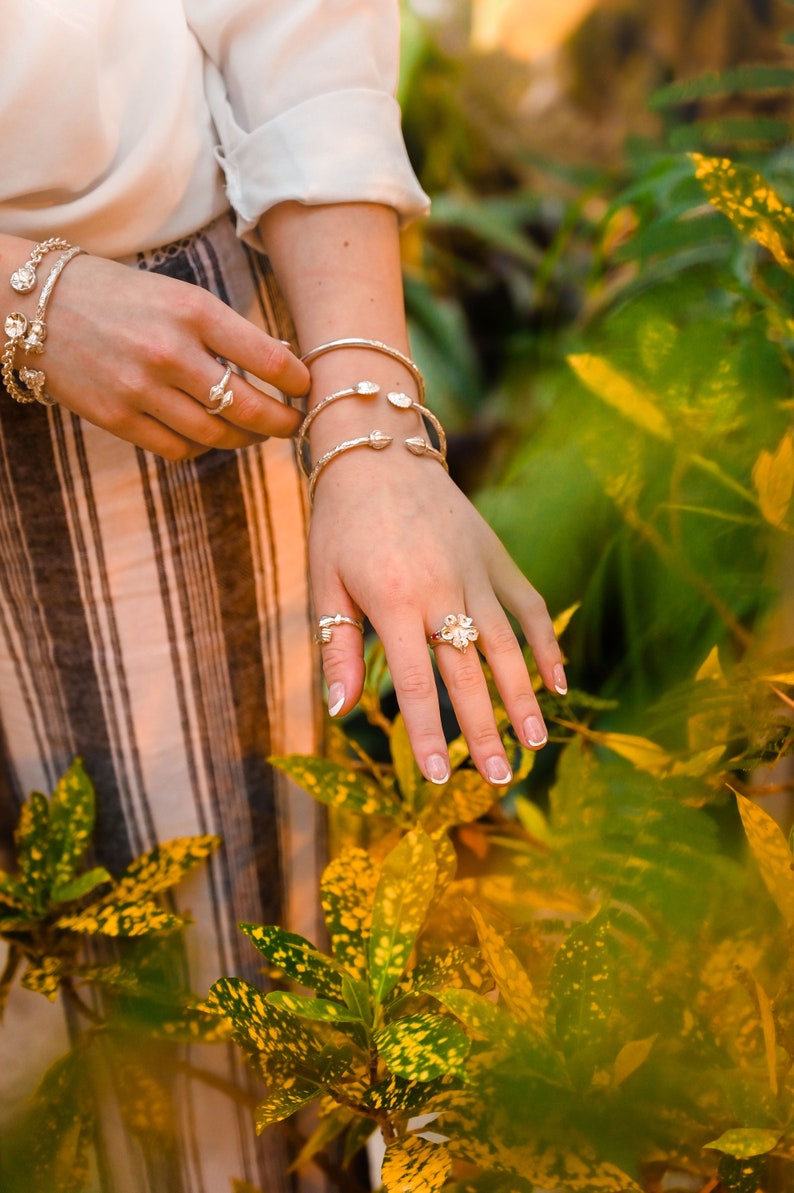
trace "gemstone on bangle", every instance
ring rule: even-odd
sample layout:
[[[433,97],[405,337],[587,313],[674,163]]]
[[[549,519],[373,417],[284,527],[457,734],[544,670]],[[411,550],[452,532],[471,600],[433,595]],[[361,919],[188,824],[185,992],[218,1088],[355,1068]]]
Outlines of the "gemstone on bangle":
[[[29,263],[26,263],[13,272],[10,279],[11,286],[17,293],[27,293],[31,291],[36,284],[36,274],[35,267]]]

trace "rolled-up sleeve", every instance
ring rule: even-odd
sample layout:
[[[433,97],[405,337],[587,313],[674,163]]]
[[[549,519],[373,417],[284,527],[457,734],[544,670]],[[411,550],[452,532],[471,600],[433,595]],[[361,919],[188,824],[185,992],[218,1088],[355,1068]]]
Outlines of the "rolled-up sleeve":
[[[309,204],[368,201],[393,206],[403,223],[427,211],[428,201],[413,172],[403,141],[400,109],[395,97],[399,48],[399,0],[184,0],[188,20],[204,51],[206,94],[219,139],[217,153],[241,236],[253,236],[262,213],[279,202],[290,199]]]

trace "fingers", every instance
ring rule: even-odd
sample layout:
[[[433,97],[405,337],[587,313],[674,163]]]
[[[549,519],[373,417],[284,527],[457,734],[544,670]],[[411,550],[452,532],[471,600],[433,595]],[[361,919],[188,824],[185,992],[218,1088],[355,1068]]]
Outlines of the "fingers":
[[[311,379],[308,369],[283,341],[269,336],[225,305],[222,301],[202,292],[202,299],[209,298],[212,302],[202,302],[197,317],[200,332],[209,351],[217,356],[231,360],[243,370],[293,397],[300,397],[308,391]]]
[[[321,646],[322,652],[323,671],[328,691],[328,710],[332,718],[343,715],[352,709],[361,695],[365,673],[363,653],[363,624],[360,613],[352,608],[350,600],[343,590],[337,590],[337,594],[318,608],[322,610],[316,621],[315,641]]]

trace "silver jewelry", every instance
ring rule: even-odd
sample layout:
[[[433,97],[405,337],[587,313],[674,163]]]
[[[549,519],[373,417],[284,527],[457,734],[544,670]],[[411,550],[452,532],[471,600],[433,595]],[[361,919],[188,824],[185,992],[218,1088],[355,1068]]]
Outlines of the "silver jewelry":
[[[419,402],[423,405],[425,394],[425,384],[423,375],[414,361],[396,348],[377,340],[355,337],[337,339],[317,346],[301,356],[302,362],[307,365],[312,361],[326,353],[347,348],[357,348],[368,349],[388,356],[400,362],[412,375],[416,381],[419,398]]]
[[[361,381],[351,387],[337,391],[327,396],[308,412],[301,425],[297,440],[297,452],[300,465],[305,475],[310,477],[311,471],[311,466],[304,451],[308,431],[315,418],[330,404],[340,399],[355,396],[367,397],[376,395],[380,390],[380,385],[370,381]]]
[[[358,619],[338,614],[322,616],[318,620],[318,630],[314,635],[314,642],[318,644],[327,644],[331,642],[334,627],[343,624],[351,625],[364,635],[364,623]]]
[[[387,397],[388,402],[397,409],[416,410],[421,416],[434,430],[438,441],[438,449],[444,459],[446,458],[447,442],[445,431],[439,419],[431,410],[420,403],[412,399],[409,395],[402,392],[388,392]]]
[[[405,439],[405,445],[411,453],[417,456],[422,456],[426,455],[436,460],[444,467],[445,471],[449,471],[448,464],[446,458],[442,452],[432,446],[427,440],[419,436]]]
[[[393,437],[379,430],[373,430],[369,435],[344,441],[321,456],[314,466],[309,478],[309,497],[313,502],[317,481],[321,472],[333,459],[347,451],[362,447],[367,447],[377,450],[381,450],[389,446],[393,441]]]
[[[443,625],[428,637],[428,643],[432,649],[443,643],[451,645],[461,653],[465,653],[470,642],[476,641],[479,636],[479,630],[473,623],[473,619],[463,614],[450,614],[445,617]]]
[[[12,273],[10,280],[11,287],[18,293],[27,293],[33,290],[37,282],[36,268],[46,253],[54,249],[66,249],[70,247],[69,242],[59,237],[53,237],[36,244],[27,262]]]
[[[210,388],[208,397],[209,405],[204,405],[204,409],[208,414],[217,415],[221,413],[231,405],[234,399],[233,390],[226,390],[232,374],[232,366],[225,362],[226,367],[221,380]]]
[[[213,407],[207,406],[203,407],[209,415],[218,415],[231,406],[234,400],[234,395],[232,390],[227,390],[222,396],[218,405]]]
[[[19,312],[12,312],[5,321],[5,331],[8,338],[3,350],[1,371],[4,384],[11,397],[22,404],[36,401],[45,406],[54,405],[55,401],[45,390],[46,378],[43,370],[24,367],[19,370],[18,375],[24,389],[18,383],[14,374],[13,364],[17,347],[33,355],[43,354],[47,332],[45,317],[48,302],[55,284],[66,265],[76,256],[86,251],[54,237],[51,242],[44,242],[36,248],[41,250],[37,258],[35,249],[30,259],[12,278],[12,287],[16,275],[30,267],[35,285],[35,267],[48,249],[66,245],[66,249],[48,274],[41,292],[33,319],[28,321],[25,315]],[[14,288],[19,289],[24,284],[27,289],[27,274]]]

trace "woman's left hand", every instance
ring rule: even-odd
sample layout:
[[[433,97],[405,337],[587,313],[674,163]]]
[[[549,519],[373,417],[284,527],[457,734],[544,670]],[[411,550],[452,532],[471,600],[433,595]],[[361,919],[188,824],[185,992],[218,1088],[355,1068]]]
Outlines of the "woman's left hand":
[[[449,777],[450,769],[428,639],[449,614],[466,614],[479,631],[479,638],[464,651],[442,641],[433,652],[475,765],[486,780],[498,787],[510,781],[510,768],[497,726],[480,658],[484,655],[519,741],[534,749],[546,743],[547,733],[521,647],[505,610],[515,616],[533,652],[541,676],[548,687],[564,695],[567,687],[561,653],[545,603],[511,559],[503,545],[445,471],[433,460],[415,458],[395,444],[384,452],[353,451],[331,462],[318,481],[310,535],[310,557],[313,594],[317,615],[366,616],[381,640],[415,757],[424,777],[439,784]],[[323,664],[332,716],[348,712],[359,698],[364,680],[362,638],[354,626],[335,625],[330,642],[323,646]]]

